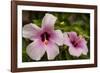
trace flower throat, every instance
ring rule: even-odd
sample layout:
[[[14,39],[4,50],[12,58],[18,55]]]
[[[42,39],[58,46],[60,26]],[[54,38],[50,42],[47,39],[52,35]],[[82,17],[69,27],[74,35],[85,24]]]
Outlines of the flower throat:
[[[44,32],[41,36],[42,43],[43,41],[45,44],[49,44],[48,43],[50,36],[47,32]]]

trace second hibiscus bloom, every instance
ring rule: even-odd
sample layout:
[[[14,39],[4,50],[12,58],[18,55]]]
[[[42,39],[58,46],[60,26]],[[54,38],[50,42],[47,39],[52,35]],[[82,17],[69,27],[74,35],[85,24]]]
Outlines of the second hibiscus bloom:
[[[81,36],[78,36],[76,32],[68,32],[66,33],[65,31],[64,36],[64,44],[68,46],[70,48],[68,49],[70,54],[73,56],[79,57],[81,54],[86,55],[87,55],[88,51],[87,44],[86,40]]]

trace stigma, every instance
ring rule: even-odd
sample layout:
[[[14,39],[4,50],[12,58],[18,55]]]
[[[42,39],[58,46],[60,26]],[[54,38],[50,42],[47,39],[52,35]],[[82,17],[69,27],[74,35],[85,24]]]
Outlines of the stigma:
[[[47,45],[48,44],[48,40],[44,40],[44,44]]]

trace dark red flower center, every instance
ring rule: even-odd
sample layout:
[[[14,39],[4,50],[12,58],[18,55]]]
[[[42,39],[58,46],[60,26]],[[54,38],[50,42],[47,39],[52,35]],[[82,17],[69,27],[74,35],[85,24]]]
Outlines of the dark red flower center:
[[[81,42],[80,43],[81,39],[80,37],[80,39],[72,41],[70,42],[75,46],[73,47],[78,47]]]
[[[44,42],[46,45],[48,43],[50,36],[51,35],[47,32],[45,32],[41,34],[41,38],[42,42]]]
[[[71,41],[71,43],[75,46],[73,47],[77,47],[78,42],[77,44],[76,41]]]

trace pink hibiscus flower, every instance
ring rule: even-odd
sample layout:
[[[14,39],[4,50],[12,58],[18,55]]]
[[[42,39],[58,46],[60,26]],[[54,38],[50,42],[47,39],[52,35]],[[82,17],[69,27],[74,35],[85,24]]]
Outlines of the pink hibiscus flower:
[[[75,32],[65,32],[64,35],[64,44],[68,46],[69,46],[68,52],[69,50],[70,55],[78,57],[82,54],[85,55],[87,55],[88,51],[87,44],[86,46],[87,43],[85,39],[81,36],[77,36],[77,33]]]
[[[58,45],[63,45],[63,41],[62,38],[63,40],[63,35],[61,31],[59,30],[54,30],[54,25],[56,21],[57,18],[51,14],[47,14],[49,13],[45,14],[45,15],[42,21],[42,27],[40,28],[35,24],[29,23],[31,24],[24,25],[23,30],[23,37],[29,39],[33,41],[32,43],[27,46],[26,51],[29,57],[34,60],[40,60],[45,53],[46,51],[48,59],[51,60],[55,58],[59,53],[59,49]]]

